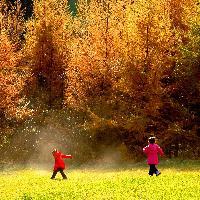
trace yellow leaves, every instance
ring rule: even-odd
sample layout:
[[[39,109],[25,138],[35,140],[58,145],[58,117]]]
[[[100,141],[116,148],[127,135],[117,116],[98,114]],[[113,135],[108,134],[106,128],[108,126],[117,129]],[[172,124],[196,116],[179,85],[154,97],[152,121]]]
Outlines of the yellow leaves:
[[[115,91],[121,91],[135,97],[142,95],[138,92],[142,88],[143,92],[147,91],[149,96],[153,96],[154,93],[159,94],[163,92],[159,83],[160,78],[171,65],[172,61],[170,52],[175,42],[180,43],[182,39],[177,40],[177,34],[173,26],[172,28],[173,20],[178,20],[172,8],[174,4],[180,17],[178,24],[182,19],[187,19],[189,11],[189,0],[182,0],[181,2],[168,0],[138,0],[133,2],[127,1],[117,1],[113,0],[105,1],[79,1],[78,14],[74,18],[67,13],[66,4],[68,2],[61,0],[36,0],[34,3],[34,17],[27,22],[26,43],[23,50],[23,58],[30,70],[36,69],[41,72],[45,72],[45,78],[49,72],[49,78],[52,74],[48,71],[53,66],[53,71],[65,69],[65,100],[71,102],[81,102],[85,105],[95,93],[97,97],[102,89],[106,84]],[[20,56],[13,52],[13,49],[7,41],[1,44],[4,45],[0,50],[0,64],[4,63],[5,66],[14,66],[18,61],[14,58]],[[182,9],[186,9],[188,14],[183,14]],[[159,107],[159,101],[154,104]],[[148,105],[151,109],[154,103]],[[2,23],[2,16],[0,16],[0,23]],[[3,51],[7,48],[7,54]],[[176,6],[180,5],[180,9]],[[4,36],[2,35],[2,41]]]
[[[115,80],[113,84],[119,88],[123,88],[124,91],[133,93],[135,88],[133,82],[129,77],[128,71],[126,72],[127,65],[130,65],[134,60],[136,64],[131,67],[143,70],[142,66],[145,58],[147,45],[149,49],[149,54],[148,56],[149,64],[153,70],[157,71],[161,70],[160,66],[162,65],[162,56],[163,49],[167,48],[171,45],[168,42],[171,35],[168,32],[170,24],[165,22],[164,8],[159,4],[160,2],[153,1],[152,6],[150,3],[141,1],[131,6],[124,3],[123,5],[109,2],[109,6],[103,5],[97,7],[97,3],[90,4],[90,9],[85,17],[85,22],[84,27],[87,33],[86,37],[81,39],[77,38],[77,48],[74,42],[72,51],[76,57],[72,56],[70,64],[78,67],[80,72],[84,74],[82,81],[86,83],[89,78],[90,69],[95,74],[106,74],[108,68],[113,76],[117,73],[122,77],[116,84]],[[149,34],[147,37],[146,28],[149,27]],[[152,71],[152,76],[155,74],[161,75],[157,72]],[[93,84],[96,82],[91,79],[89,82]],[[117,63],[119,63],[119,67],[114,67]],[[80,25],[80,30],[82,29],[81,22]],[[166,48],[162,45],[166,43]],[[151,84],[152,80],[149,80],[149,84]],[[156,11],[151,10],[155,7]],[[145,7],[145,9],[140,9],[141,7]],[[80,53],[75,53],[76,51]]]
[[[23,81],[18,75],[16,71],[17,69],[16,67],[17,63],[21,57],[21,53],[16,53],[14,52],[15,48],[14,47],[8,39],[8,38],[5,33],[6,32],[1,31],[0,34],[0,89],[1,97],[0,104],[0,108],[6,112],[9,112],[10,110],[15,108],[19,97],[18,96],[23,86]]]

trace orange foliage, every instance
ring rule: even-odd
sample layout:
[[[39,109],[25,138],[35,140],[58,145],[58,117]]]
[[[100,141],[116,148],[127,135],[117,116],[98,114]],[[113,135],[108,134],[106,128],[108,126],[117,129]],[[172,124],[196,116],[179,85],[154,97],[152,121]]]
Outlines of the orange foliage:
[[[16,65],[20,58],[20,54],[13,51],[16,49],[14,47],[8,39],[8,38],[4,31],[1,31],[0,34],[0,94],[1,98],[0,103],[0,107],[1,111],[6,111],[4,110],[11,111],[15,107],[19,98],[19,95],[21,90],[23,86],[23,82],[21,78],[18,75],[16,71],[17,71]]]
[[[66,100],[67,104],[78,108],[82,107],[96,109],[100,106],[102,108],[108,108],[98,113],[109,113],[109,110],[118,105],[118,111],[111,110],[111,116],[121,124],[131,122],[133,116],[141,115],[144,119],[149,116],[158,116],[159,112],[163,105],[163,99],[165,95],[165,101],[171,101],[166,99],[167,93],[166,87],[161,83],[161,79],[171,74],[173,70],[180,53],[179,46],[183,44],[179,36],[187,33],[189,20],[189,16],[182,11],[193,10],[192,1],[183,0],[177,4],[173,1],[165,0],[166,1],[150,0],[147,1],[139,0],[133,3],[130,1],[109,1],[90,1],[88,4],[83,1],[79,1],[79,8],[77,17],[74,19],[73,24],[74,33],[71,39],[71,47],[70,51],[71,55],[69,64],[67,68],[68,82],[68,86],[66,89]],[[178,22],[172,7],[174,7],[180,18]],[[146,122],[142,122],[144,128]],[[126,116],[128,112],[130,116]]]
[[[4,1],[1,1],[0,6],[0,65],[0,94],[1,98],[0,103],[0,108],[1,114],[11,117],[21,118],[30,112],[23,107],[24,103],[25,105],[24,99],[22,93],[24,82],[26,78],[25,71],[22,67],[20,63],[22,59],[22,55],[19,49],[21,48],[21,44],[19,41],[19,36],[22,30],[22,14],[20,10],[20,4],[16,3],[16,5],[12,7],[10,11]]]
[[[2,16],[1,20],[2,24],[2,26],[6,31],[10,41],[14,44],[15,44],[15,48],[18,50],[21,49],[22,45],[22,43],[21,39],[23,38],[23,34],[25,33],[24,26],[24,21],[23,16],[24,14],[21,6],[21,2],[19,1],[11,2],[4,0],[2,0],[0,3],[0,8]]]
[[[158,134],[164,134],[164,140],[184,130],[184,116],[188,117],[188,124],[195,130],[199,127],[195,124],[198,120],[195,113],[191,115],[188,104],[192,102],[196,113],[198,100],[192,101],[199,94],[198,83],[191,82],[195,88],[191,92],[194,96],[183,104],[179,97],[183,97],[182,93],[190,90],[186,83],[182,84],[184,80],[188,80],[192,77],[198,78],[199,50],[198,42],[199,34],[192,34],[191,24],[195,25],[198,33],[199,27],[199,13],[194,13],[197,9],[196,0],[139,0],[135,1],[129,0],[79,0],[77,15],[72,17],[66,8],[67,2],[62,0],[34,0],[34,14],[27,22],[21,20],[22,12],[18,4],[9,11],[2,7],[4,1],[0,1],[0,93],[1,97],[0,104],[1,113],[8,113],[13,116],[17,113],[22,116],[27,105],[38,111],[41,118],[45,116],[40,114],[55,108],[60,116],[64,104],[70,110],[76,109],[76,119],[80,119],[77,129],[87,130],[90,136],[102,131],[112,130],[119,140],[122,139],[127,148],[137,148],[138,142],[143,145],[149,130],[158,130]],[[25,35],[25,39],[19,40],[21,32]],[[189,77],[189,69],[194,69]],[[27,26],[24,33],[24,23]],[[194,63],[189,60],[193,58]]]
[[[62,1],[51,0],[46,1],[34,1],[34,18],[33,18],[27,22],[27,27],[26,44],[24,48],[24,59],[28,65],[31,73],[30,81],[32,88],[27,85],[29,94],[34,94],[35,98],[40,98],[39,104],[42,104],[42,102],[50,107],[61,107],[63,98],[64,84],[65,77],[64,66],[67,66],[68,56],[68,52],[67,41],[70,33],[68,32],[67,28],[69,25],[70,19],[69,15],[67,15],[65,7],[66,2]]]
[[[183,43],[183,34],[188,31],[188,24],[189,16],[188,8],[193,9],[193,1],[189,0],[173,1],[169,0],[125,1],[106,0],[102,1],[79,1],[78,12],[77,16],[73,17],[68,14],[66,7],[66,2],[61,0],[38,0],[34,2],[34,16],[26,24],[26,42],[23,49],[23,58],[22,66],[28,67],[30,76],[27,86],[27,93],[35,97],[35,102],[39,98],[38,105],[42,102],[50,107],[58,105],[58,107],[62,106],[64,97],[66,105],[78,108],[87,108],[100,104],[107,109],[109,106],[114,116],[118,114],[111,109],[117,105],[120,111],[119,115],[123,115],[123,111],[128,110],[132,113],[141,113],[145,116],[149,115],[156,116],[163,104],[162,98],[166,93],[166,88],[161,84],[160,80],[174,70],[175,61],[180,55],[179,45]],[[16,27],[12,33],[19,33],[20,28],[20,5],[17,4],[15,9],[10,14],[12,19],[16,18],[15,23],[5,23],[5,15],[2,19],[5,25],[11,27]],[[13,59],[17,56],[10,56]]]

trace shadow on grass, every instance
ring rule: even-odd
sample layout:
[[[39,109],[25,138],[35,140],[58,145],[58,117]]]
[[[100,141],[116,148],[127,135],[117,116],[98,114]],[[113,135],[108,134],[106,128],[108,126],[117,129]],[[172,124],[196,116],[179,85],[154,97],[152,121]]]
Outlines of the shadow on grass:
[[[53,179],[51,179],[49,180],[56,181],[60,181],[58,182],[63,181],[67,181],[67,179],[57,178]]]

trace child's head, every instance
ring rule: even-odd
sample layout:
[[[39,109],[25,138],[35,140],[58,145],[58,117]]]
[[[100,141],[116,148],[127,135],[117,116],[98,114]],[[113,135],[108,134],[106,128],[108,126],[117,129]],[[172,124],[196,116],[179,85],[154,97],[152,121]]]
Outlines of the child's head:
[[[53,154],[59,150],[55,149],[52,151],[52,155]]]
[[[153,135],[151,138],[150,136],[148,140],[150,144],[154,144],[155,142],[155,137]]]

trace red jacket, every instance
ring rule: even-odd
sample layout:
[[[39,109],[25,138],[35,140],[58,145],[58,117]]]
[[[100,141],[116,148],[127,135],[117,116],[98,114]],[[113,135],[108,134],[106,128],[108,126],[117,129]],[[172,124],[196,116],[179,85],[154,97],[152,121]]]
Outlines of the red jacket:
[[[54,171],[58,169],[58,168],[65,169],[65,163],[63,159],[64,158],[72,158],[72,156],[70,155],[65,155],[58,151],[54,152],[53,154],[55,161],[54,167]]]
[[[147,155],[147,163],[149,164],[153,164],[157,165],[159,163],[158,160],[158,155],[159,153],[162,157],[163,153],[164,155],[163,151],[159,145],[155,144],[149,144],[149,145],[143,148],[143,152]]]

